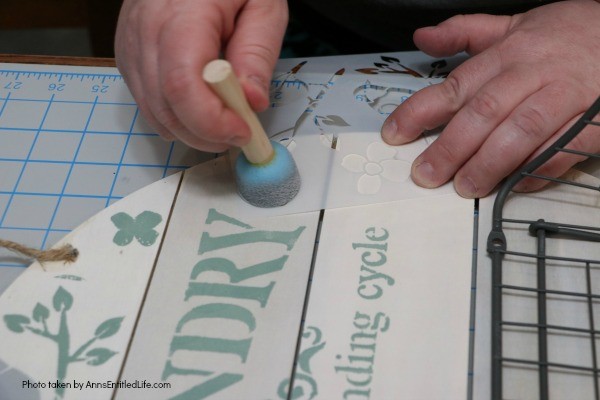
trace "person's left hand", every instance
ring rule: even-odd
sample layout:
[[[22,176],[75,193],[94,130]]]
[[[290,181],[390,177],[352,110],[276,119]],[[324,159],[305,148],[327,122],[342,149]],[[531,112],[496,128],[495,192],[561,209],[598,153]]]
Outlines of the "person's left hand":
[[[419,186],[438,187],[454,177],[454,186],[461,196],[470,198],[486,196],[506,176],[546,148],[571,126],[600,94],[600,2],[592,0],[571,0],[539,7],[526,13],[513,16],[467,15],[455,16],[437,26],[418,29],[414,36],[415,44],[424,52],[436,57],[448,56],[464,51],[473,56],[449,74],[445,82],[420,90],[398,107],[387,119],[382,129],[382,136],[387,143],[396,145],[412,141],[424,131],[446,124],[440,136],[413,163],[412,178]],[[595,153],[600,151],[600,128],[589,126],[569,144],[568,148]],[[537,172],[552,176],[559,176],[585,157],[560,153]],[[545,182],[529,179],[521,182],[515,189],[526,191],[539,189]]]

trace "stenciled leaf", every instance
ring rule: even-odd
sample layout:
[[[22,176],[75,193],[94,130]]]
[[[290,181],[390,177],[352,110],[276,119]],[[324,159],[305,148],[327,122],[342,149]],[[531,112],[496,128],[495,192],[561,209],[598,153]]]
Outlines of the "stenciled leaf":
[[[10,314],[4,316],[4,320],[6,325],[9,330],[16,333],[20,333],[24,332],[24,325],[29,324],[30,320],[29,318],[23,315],[17,314]]]
[[[117,353],[113,351],[106,348],[95,348],[90,350],[86,353],[87,363],[89,365],[95,366],[102,365]]]
[[[400,63],[400,60],[397,58],[386,56],[381,56],[381,59],[386,62]]]
[[[140,228],[146,229],[150,229],[155,227],[162,222],[162,218],[160,214],[150,211],[144,211],[138,215],[135,219],[136,225]]]
[[[152,229],[150,230],[146,230],[141,232],[137,232],[135,235],[136,238],[139,243],[144,246],[150,246],[154,244],[159,235],[159,233]]]
[[[350,126],[343,118],[337,115],[327,115],[325,120],[324,118],[323,123],[326,125],[332,126],[330,125],[337,126]]]
[[[362,68],[360,69],[356,69],[356,71],[362,73],[367,74],[374,75],[378,74],[378,69],[376,68]]]
[[[33,319],[38,322],[41,322],[45,320],[49,317],[49,309],[40,303],[37,303],[33,310],[32,315]]]
[[[111,220],[115,226],[119,229],[127,229],[134,224],[134,220],[131,216],[126,213],[122,212],[119,212],[111,217]]]
[[[54,295],[53,300],[53,306],[56,311],[60,311],[64,309],[66,311],[71,308],[73,302],[73,298],[71,294],[61,286],[60,286]]]
[[[447,66],[447,62],[443,59],[435,61],[431,65],[431,67],[435,69],[439,68],[443,68]]]
[[[114,236],[113,241],[116,245],[121,246],[125,246],[131,243],[134,237],[134,235],[131,231],[125,230],[119,230]]]
[[[124,317],[119,317],[115,318],[109,319],[99,325],[95,332],[95,336],[100,339],[104,339],[109,337],[113,335],[118,332],[121,326],[121,322],[123,321]]]

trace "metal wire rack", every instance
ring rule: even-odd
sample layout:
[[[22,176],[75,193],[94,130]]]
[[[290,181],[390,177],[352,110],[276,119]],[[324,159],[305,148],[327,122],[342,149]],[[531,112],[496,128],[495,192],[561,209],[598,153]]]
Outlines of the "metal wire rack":
[[[569,189],[586,192],[597,198],[600,187],[567,179],[545,176],[536,172],[554,156],[567,153],[599,159],[600,155],[577,151],[567,148],[570,142],[586,128],[594,129],[591,125],[600,126],[600,96],[577,122],[549,148],[506,180],[497,195],[493,209],[492,228],[487,240],[487,249],[492,261],[492,385],[491,389],[492,399],[517,398],[538,398],[543,400],[561,398],[582,398],[600,400],[600,248],[600,206],[586,209],[585,225],[569,223],[568,203],[561,205],[563,211],[558,220],[550,221],[540,218],[536,209],[524,218],[512,218],[506,216],[512,198],[523,195],[511,193],[516,184],[525,179],[541,179]],[[508,278],[508,268],[513,268],[530,277]],[[570,274],[578,284],[565,289],[564,283],[566,274]],[[510,348],[518,344],[518,350]],[[574,357],[574,351],[582,355]],[[531,244],[522,244],[527,239]],[[555,250],[560,247],[560,256]]]

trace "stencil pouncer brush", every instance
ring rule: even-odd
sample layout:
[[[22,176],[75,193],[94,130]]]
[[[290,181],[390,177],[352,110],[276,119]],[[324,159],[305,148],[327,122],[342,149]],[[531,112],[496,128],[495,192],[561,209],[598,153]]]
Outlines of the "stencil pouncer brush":
[[[276,142],[269,140],[258,118],[249,106],[238,81],[234,74],[230,63],[224,60],[214,60],[207,64],[203,73],[203,78],[212,88],[226,105],[244,119],[251,131],[251,141],[245,146],[241,147],[242,152],[238,157],[235,164],[235,174],[239,192],[242,198],[254,206],[266,208],[281,206],[285,205],[297,195],[301,185],[301,180],[294,160],[286,147]]]

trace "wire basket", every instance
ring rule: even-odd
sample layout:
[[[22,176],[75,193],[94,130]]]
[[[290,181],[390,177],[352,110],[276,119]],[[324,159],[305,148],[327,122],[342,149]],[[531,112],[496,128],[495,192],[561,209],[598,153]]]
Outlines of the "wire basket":
[[[581,132],[592,125],[600,126],[600,97],[579,120],[549,148],[506,180],[498,193],[493,207],[492,228],[487,240],[487,249],[492,261],[492,372],[491,393],[493,399],[516,398],[537,398],[545,400],[552,398],[580,398],[600,400],[598,353],[600,349],[600,240],[600,189],[597,183],[574,178],[572,174],[557,179],[535,173],[553,157],[562,154],[571,154],[598,159],[600,155],[576,151],[568,148],[571,141]],[[541,198],[543,194],[523,195],[510,192],[522,179],[539,179],[548,181],[562,193],[569,193],[549,206],[547,201],[523,206],[517,198],[536,197]],[[579,208],[577,212],[571,213],[571,208]]]

